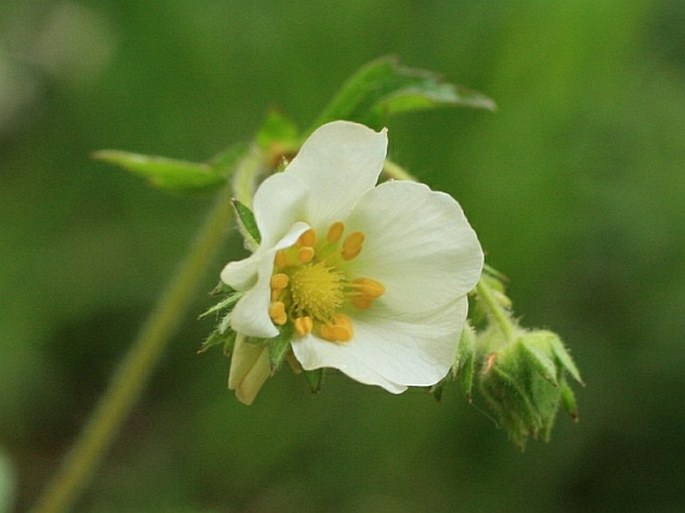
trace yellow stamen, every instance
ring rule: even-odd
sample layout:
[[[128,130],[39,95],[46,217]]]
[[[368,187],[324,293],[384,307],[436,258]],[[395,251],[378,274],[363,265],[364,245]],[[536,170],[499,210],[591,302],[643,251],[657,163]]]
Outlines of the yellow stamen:
[[[293,323],[295,331],[298,335],[303,336],[308,334],[312,332],[314,324],[312,318],[308,316],[299,317],[294,319]]]
[[[347,261],[353,259],[361,252],[363,243],[365,238],[364,234],[360,232],[353,232],[352,234],[348,235],[345,239],[343,243],[343,250],[341,254],[342,258]]]
[[[287,315],[285,311],[285,306],[283,302],[279,301],[275,301],[270,304],[269,309],[269,313],[270,317],[275,324],[280,325],[284,325],[287,321]]]
[[[324,262],[314,264],[310,263],[299,267],[291,276],[289,290],[292,296],[293,306],[298,313],[302,312],[302,315],[308,315],[317,320],[322,321],[330,319],[341,307],[345,297],[343,289],[343,283],[344,275],[333,268],[326,266]]]
[[[316,242],[316,233],[314,229],[311,228],[301,234],[296,244],[301,247],[304,246],[313,247]]]
[[[302,263],[310,263],[313,258],[315,254],[314,248],[309,246],[304,246],[299,249],[298,254],[298,260]]]
[[[288,283],[289,283],[289,279],[287,275],[283,273],[278,273],[273,275],[272,276],[270,282],[271,288],[275,290],[277,289],[281,290],[287,287]]]
[[[286,265],[287,263],[287,255],[285,251],[286,250],[280,250],[276,253],[275,257],[274,262],[277,267],[282,267]]]
[[[348,277],[347,272],[352,271],[343,263],[353,259],[362,251],[366,236],[360,231],[351,232],[344,238],[345,226],[343,222],[336,222],[329,225],[324,241],[319,241],[315,230],[310,228],[301,234],[293,247],[278,251],[274,258],[274,272],[270,279],[271,299],[269,314],[274,324],[281,326],[291,322],[295,335],[301,337],[314,333],[323,340],[336,343],[348,343],[354,338],[353,321],[340,311],[347,305],[359,311],[371,308],[374,301],[386,293],[383,284],[373,279],[362,277],[352,280],[353,276]]]
[[[344,224],[341,222],[334,222],[329,228],[327,235],[327,241],[331,243],[336,243],[341,237],[343,233],[344,229]]]

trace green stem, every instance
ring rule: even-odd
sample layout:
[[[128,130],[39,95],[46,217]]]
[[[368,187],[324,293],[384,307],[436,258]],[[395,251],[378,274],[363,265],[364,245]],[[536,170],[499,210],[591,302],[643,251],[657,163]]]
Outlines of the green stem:
[[[505,336],[506,340],[510,343],[514,341],[514,333],[513,324],[508,313],[504,309],[496,300],[489,285],[482,276],[475,288],[476,294],[486,309],[491,320],[496,323]]]
[[[232,216],[231,187],[226,187],[218,195],[216,202],[194,244],[131,347],[121,363],[109,387],[100,400],[90,419],[52,481],[39,498],[33,509],[32,513],[62,513],[70,508],[118,433],[167,344],[196,294],[203,277],[223,239]]]

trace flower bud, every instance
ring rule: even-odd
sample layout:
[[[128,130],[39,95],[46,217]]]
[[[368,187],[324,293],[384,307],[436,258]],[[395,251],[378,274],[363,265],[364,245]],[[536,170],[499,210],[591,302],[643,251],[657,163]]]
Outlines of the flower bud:
[[[558,409],[561,404],[573,418],[577,418],[573,393],[566,383],[565,374],[569,373],[577,381],[582,383],[577,368],[557,335],[552,332],[539,330],[528,332],[518,327],[514,343],[498,345],[495,330],[489,330],[483,335],[489,338],[486,342],[490,348],[499,347],[488,354],[483,367],[480,382],[482,392],[497,415],[500,423],[507,431],[512,441],[522,448],[530,436],[536,438],[540,435],[547,441]]]
[[[239,334],[236,338],[233,350],[228,381],[228,390],[234,390],[238,400],[247,405],[251,405],[259,391],[271,373],[271,368],[269,358],[269,348],[262,344],[255,344],[248,342],[244,336]]]

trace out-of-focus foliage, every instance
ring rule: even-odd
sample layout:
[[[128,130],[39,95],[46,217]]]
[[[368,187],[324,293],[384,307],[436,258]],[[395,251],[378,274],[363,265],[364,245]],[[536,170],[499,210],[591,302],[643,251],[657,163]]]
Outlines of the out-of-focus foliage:
[[[579,0],[566,3],[356,0],[331,4],[324,2],[145,1],[12,0],[0,3],[0,425],[0,442],[16,467],[19,506],[24,510],[56,467],[189,242],[212,197],[209,193],[187,197],[153,191],[144,182],[89,159],[91,151],[107,147],[200,163],[255,132],[271,108],[277,108],[304,128],[315,118],[345,78],[367,60],[393,53],[408,66],[433,70],[495,98],[499,112],[460,110],[429,111],[391,120],[391,157],[434,187],[458,197],[487,249],[490,263],[511,277],[510,293],[527,326],[548,326],[562,334],[588,386],[578,391],[580,424],[559,418],[549,444],[534,443],[521,455],[483,413],[485,404],[467,405],[458,386],[445,389],[440,406],[418,391],[395,397],[330,374],[323,392],[313,397],[302,380],[281,372],[250,408],[242,407],[225,389],[226,370],[221,357],[194,354],[213,322],[194,320],[211,302],[201,297],[118,441],[77,508],[83,512],[354,511],[392,512],[681,511],[685,505],[679,471],[685,465],[683,344],[685,300],[685,172],[685,62],[683,58],[685,7],[676,0]],[[245,255],[234,229],[220,258],[205,279],[210,290],[224,261]]]

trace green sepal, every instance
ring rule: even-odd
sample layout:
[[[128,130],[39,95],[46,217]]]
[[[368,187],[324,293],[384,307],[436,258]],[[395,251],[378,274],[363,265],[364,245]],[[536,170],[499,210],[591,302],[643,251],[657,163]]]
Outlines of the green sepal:
[[[553,353],[559,364],[579,383],[583,385],[584,384],[579,371],[569,353],[557,335],[550,332],[552,336],[549,342]]]
[[[197,352],[198,354],[207,351],[208,349],[217,345],[223,344],[223,351],[224,355],[229,356],[232,351],[235,344],[236,336],[236,332],[231,329],[226,330],[224,333],[217,329],[210,334],[201,345]]]
[[[303,370],[303,374],[310,388],[310,390],[313,394],[317,394],[321,391],[325,374],[325,368],[319,368],[321,369],[309,370]]]
[[[251,241],[258,245],[261,243],[261,236],[253,212],[245,205],[235,198],[233,198],[232,203],[238,219],[241,232],[245,237],[249,237]]]
[[[382,128],[387,117],[398,113],[430,109],[441,107],[458,106],[495,110],[496,106],[493,100],[482,94],[462,87],[444,82],[438,75],[425,70],[408,68],[399,65],[396,59],[385,57],[366,64],[349,78],[313,125],[312,130],[327,122],[340,119],[360,122],[376,129]]]
[[[576,423],[579,419],[578,408],[574,392],[572,390],[568,384],[564,379],[560,384],[560,392],[561,406],[569,415]]]
[[[235,292],[224,299],[218,303],[212,306],[197,317],[200,319],[207,317],[207,316],[220,311],[230,309],[237,303],[242,296],[242,293],[238,292]]]
[[[290,345],[293,334],[293,327],[292,323],[288,323],[281,327],[278,335],[272,339],[268,339],[269,349],[269,359],[272,373],[278,369],[286,357],[290,350]]]
[[[516,361],[516,353],[500,354],[494,364],[483,375],[481,381],[481,390],[496,414],[498,421],[507,432],[511,440],[522,449],[530,436],[536,438],[541,434],[547,439],[554,421],[559,399],[559,388],[540,375],[537,370]]]
[[[448,380],[444,378],[437,383],[431,386],[428,391],[431,395],[437,402],[441,402],[443,397],[444,391]]]
[[[545,353],[545,348],[549,354],[549,347],[545,338],[539,339],[540,335],[536,333],[530,335],[526,342],[520,341],[514,345],[523,366],[529,366],[545,379],[557,387],[558,383],[557,378],[558,370],[556,364],[548,354]],[[547,348],[543,347],[547,344]]]
[[[467,322],[464,326],[460,340],[455,361],[452,367],[451,372],[456,379],[458,379],[462,389],[467,399],[471,402],[475,367],[476,345],[476,336],[475,331],[471,325]]]
[[[115,150],[103,150],[93,153],[94,158],[120,167],[132,173],[147,179],[149,183],[158,188],[170,191],[202,191],[216,188],[225,183],[226,177],[215,167],[209,164],[191,162],[156,156],[150,156]]]
[[[529,437],[548,439],[560,405],[575,419],[577,418],[577,407],[574,396],[565,378],[566,371],[579,380],[577,369],[555,333],[543,330],[528,332],[519,327],[515,342],[503,345],[495,340],[498,331],[491,329],[482,335],[481,344],[493,349],[489,351],[483,371],[480,375],[481,391],[496,414],[501,425],[505,428],[513,442],[523,448]]]
[[[237,291],[222,281],[219,281],[215,287],[210,291],[210,295],[213,296],[224,294],[231,294]]]
[[[299,140],[299,131],[297,127],[293,122],[277,111],[271,111],[260,128],[256,136],[256,142],[263,150],[268,151],[272,149],[272,145],[277,144],[281,146],[281,150],[297,149]]]

